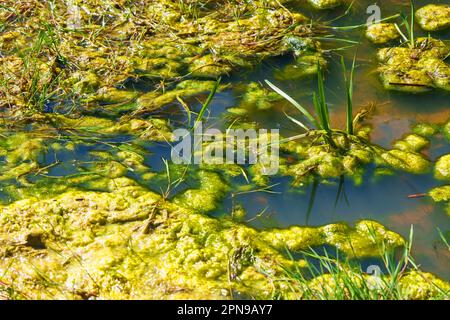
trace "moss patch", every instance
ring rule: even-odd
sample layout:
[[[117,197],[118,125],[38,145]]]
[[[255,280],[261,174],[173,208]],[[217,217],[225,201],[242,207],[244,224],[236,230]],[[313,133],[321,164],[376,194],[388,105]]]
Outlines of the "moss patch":
[[[446,180],[450,180],[450,155],[448,154],[439,158],[436,163],[435,170],[435,176],[437,179]]]
[[[450,185],[446,185],[438,187],[437,187],[429,191],[430,196],[435,202],[442,203],[446,206],[447,213],[450,217]]]
[[[430,38],[418,38],[414,48],[400,47],[388,48],[384,48],[378,51],[378,58],[381,63],[379,70],[381,79],[385,88],[389,90],[393,90],[416,93],[428,91],[433,88],[437,88],[450,91],[450,66],[443,61],[450,52],[448,48],[442,41]]]
[[[386,163],[395,168],[403,170],[407,172],[418,174],[427,172],[430,168],[430,162],[425,159],[420,155],[415,153],[399,150],[391,150],[381,155],[381,156]]]
[[[413,131],[414,133],[423,137],[429,137],[433,136],[437,133],[439,132],[439,126],[431,124],[425,123],[421,123],[414,126]]]
[[[445,29],[450,27],[450,5],[446,4],[429,4],[417,10],[415,15],[418,22],[422,29],[429,31],[436,31]]]
[[[77,1],[78,21],[72,24],[71,8],[64,2],[52,5],[35,0],[27,2],[27,10],[22,10],[15,1],[7,0],[0,9],[0,19],[5,22],[1,38],[0,77],[5,88],[0,95],[0,107],[16,107],[17,115],[48,111],[49,102],[68,99],[83,103],[88,102],[90,108],[108,104],[126,103],[138,99],[138,106],[151,111],[174,101],[177,96],[186,97],[204,92],[208,84],[201,81],[228,74],[236,70],[254,65],[263,59],[292,52],[284,37],[311,37],[315,32],[304,15],[298,12],[289,12],[280,1],[252,1],[252,4],[244,7],[238,2],[220,0],[206,5],[196,0],[187,4],[178,0],[148,1],[139,4],[128,1]],[[94,13],[98,19],[92,19],[88,13]]]
[[[270,298],[276,289],[287,295],[289,291],[283,282],[275,286],[261,271],[277,276],[283,273],[281,266],[289,268],[302,267],[301,261],[294,262],[281,255],[285,244],[294,250],[319,245],[330,244],[351,255],[364,256],[376,255],[379,241],[393,247],[403,244],[403,238],[372,221],[361,221],[353,228],[340,223],[316,228],[294,227],[283,230],[269,230],[261,232],[229,220],[216,220],[169,202],[128,180],[121,177],[120,182],[121,188],[110,192],[87,192],[71,191],[49,200],[26,199],[1,208],[0,229],[2,285],[8,284],[18,297],[39,299],[60,298],[78,299],[89,298],[109,299],[178,298],[230,298],[230,291],[245,297]]]
[[[429,141],[425,138],[420,135],[414,134],[409,134],[401,140],[397,141],[394,145],[395,148],[404,151],[418,152],[425,148],[429,145]]]
[[[294,155],[299,160],[285,167],[282,162],[280,174],[294,176],[294,184],[299,185],[310,182],[314,177],[322,179],[337,178],[343,175],[353,178],[355,182],[359,183],[364,172],[364,166],[370,163],[375,163],[378,169],[395,169],[417,174],[428,172],[431,168],[431,162],[418,152],[429,145],[429,141],[421,136],[415,134],[411,134],[396,142],[393,149],[389,150],[371,144],[366,138],[366,132],[363,128],[354,137],[337,131],[333,134],[334,147],[329,142],[320,132],[311,132],[300,141],[294,141],[281,145],[281,151]]]
[[[434,201],[439,202],[445,202],[450,201],[450,186],[446,185],[447,186],[443,186],[435,188],[430,191],[430,195],[433,199]]]
[[[289,250],[296,251],[309,249],[304,245],[311,246],[319,246],[325,244],[331,245],[338,248],[349,256],[363,257],[366,256],[376,256],[378,252],[377,243],[381,245],[381,241],[393,247],[400,246],[403,244],[403,239],[398,235],[388,230],[377,222],[371,221],[361,221],[356,224],[354,229],[342,224],[332,224],[317,228],[300,227],[296,226],[287,229],[277,230],[263,231],[261,235],[265,240],[281,251],[286,246]]]
[[[398,39],[400,36],[394,24],[390,23],[375,23],[377,24],[372,24],[368,26],[366,32],[366,36],[372,43],[379,44],[384,44],[394,40]]]

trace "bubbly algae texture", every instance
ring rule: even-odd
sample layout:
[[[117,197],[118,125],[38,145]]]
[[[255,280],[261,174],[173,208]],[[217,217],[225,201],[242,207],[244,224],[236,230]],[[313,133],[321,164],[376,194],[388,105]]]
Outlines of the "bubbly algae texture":
[[[271,298],[275,296],[287,298],[300,298],[303,294],[299,288],[292,292],[289,282],[277,281],[274,287],[273,279],[282,277],[286,269],[304,268],[305,264],[302,260],[293,261],[285,255],[285,250],[296,251],[326,245],[335,247],[348,256],[357,258],[377,256],[381,247],[393,248],[405,245],[403,238],[374,221],[358,221],[354,227],[339,223],[316,227],[293,226],[285,229],[273,229],[258,231],[232,219],[216,219],[206,215],[206,211],[215,210],[230,189],[230,185],[218,173],[206,169],[197,172],[197,182],[171,199],[151,191],[126,176],[128,172],[139,173],[146,177],[146,183],[157,184],[159,174],[151,172],[140,155],[131,149],[112,153],[93,149],[92,154],[105,162],[105,167],[99,163],[97,170],[108,170],[102,174],[78,175],[67,177],[64,186],[57,190],[40,189],[39,184],[19,189],[23,199],[0,207],[0,272],[2,276],[0,290],[4,289],[8,298],[29,299],[67,298],[74,299],[120,299],[227,298],[245,297],[250,298]],[[2,144],[9,149],[9,160],[13,164],[26,158],[39,169],[39,157],[45,145],[24,135],[11,137]],[[401,280],[411,298],[431,299],[436,293],[433,284],[424,281],[415,284]],[[330,285],[334,282],[325,275],[311,280],[311,287],[324,280]],[[353,152],[363,159],[365,150],[354,147]],[[174,180],[178,174],[175,168],[170,168]],[[425,274],[436,284],[441,280]],[[303,145],[293,144],[290,148],[301,149]],[[51,148],[73,148],[69,144]],[[227,173],[233,177],[235,169],[230,168]],[[13,149],[18,145],[23,145],[26,149]],[[422,140],[405,137],[405,141]]]
[[[450,5],[446,4],[429,4],[417,10],[415,15],[417,20],[419,24],[424,30],[429,31],[434,31],[443,30],[450,27]]]
[[[434,177],[439,180],[446,182],[450,181],[450,155],[448,154],[442,156],[437,159],[434,168]],[[450,217],[450,185],[447,184],[436,187],[429,191],[429,195],[435,202],[439,203],[443,203],[446,208],[448,214]],[[433,127],[433,134],[434,134],[440,131],[447,140],[450,140],[449,137],[450,128],[449,124],[450,122],[448,122],[440,127],[436,126]],[[431,132],[430,127],[427,131]]]
[[[393,23],[376,23],[368,26],[366,32],[366,37],[372,42],[376,44],[384,44],[397,39],[401,36]]]
[[[435,88],[450,91],[450,67],[444,60],[450,52],[448,46],[441,41],[431,38],[418,38],[415,43],[414,48],[406,47],[402,47],[384,48],[378,51],[378,59],[381,64],[379,68],[380,76],[385,89],[416,93],[425,92]]]
[[[370,142],[370,128],[362,127],[357,130],[354,136],[339,130],[332,131],[331,137],[321,130],[311,130],[303,134],[300,138],[289,141],[287,137],[280,137],[281,140],[286,140],[279,147],[282,155],[279,159],[279,169],[277,175],[282,176],[293,177],[292,183],[293,187],[302,187],[314,181],[333,183],[338,179],[344,176],[352,180],[358,185],[362,183],[363,176],[368,165],[374,165],[378,171],[387,170],[397,170],[415,174],[423,174],[432,170],[432,164],[426,156],[421,152],[429,146],[429,141],[426,137],[416,134],[409,134],[394,143],[391,149],[383,148]],[[250,177],[253,182],[260,186],[267,186],[270,182],[269,178],[263,174],[265,165],[258,163],[249,166]],[[233,123],[239,120],[245,129],[249,128],[258,129],[258,125],[242,123],[247,114],[244,108],[233,108],[228,111],[234,115]],[[219,142],[204,142],[205,155],[208,150],[215,148],[225,148],[226,144],[221,142],[228,140],[226,133]],[[221,166],[214,166],[218,170],[222,170]],[[289,163],[285,160],[290,157]],[[222,149],[224,156],[226,150]],[[250,139],[253,143],[258,142]]]
[[[426,138],[420,135],[416,134],[409,134],[401,140],[397,141],[394,145],[395,148],[401,150],[405,151],[418,152],[425,148],[429,145],[429,140]]]
[[[15,298],[74,298],[78,299],[99,298],[231,298],[230,293],[246,297],[270,298],[276,289],[288,293],[285,282],[276,283],[274,287],[267,274],[275,277],[283,272],[281,268],[302,267],[302,261],[292,261],[282,255],[285,245],[292,251],[327,244],[335,246],[349,255],[366,256],[376,255],[381,242],[390,247],[400,246],[404,243],[401,237],[373,221],[359,221],[354,228],[341,224],[334,224],[316,228],[306,227],[293,227],[281,230],[258,231],[230,220],[219,220],[200,214],[194,209],[207,199],[214,203],[214,193],[205,194],[203,198],[191,198],[188,203],[190,208],[171,203],[126,178],[110,179],[116,185],[121,187],[108,192],[82,192],[74,190],[46,200],[31,198],[1,207],[0,226],[0,244],[2,284],[10,287],[10,294]],[[223,187],[218,179],[207,186],[211,191],[218,191]],[[424,284],[422,298],[428,298],[428,286]]]
[[[439,158],[436,162],[434,173],[435,178],[441,180],[450,181],[450,155],[447,154]],[[448,215],[450,216],[450,185],[443,185],[445,186],[440,186],[433,189],[428,193],[435,202],[443,202],[446,206]]]
[[[433,136],[437,133],[439,132],[439,127],[440,126],[427,123],[421,123],[414,126],[413,131],[416,134],[423,137],[429,137]]]
[[[210,80],[243,68],[247,68],[266,58],[286,54],[294,50],[284,38],[310,38],[315,32],[303,14],[289,11],[282,5],[283,1],[255,1],[244,7],[232,1],[218,0],[206,5],[197,0],[191,1],[189,5],[176,0],[132,2],[128,1],[86,0],[76,2],[80,12],[75,22],[66,2],[60,1],[50,6],[47,2],[29,1],[24,11],[16,1],[7,0],[0,9],[0,20],[7,21],[0,36],[0,73],[4,90],[0,90],[0,107],[13,107],[17,116],[26,116],[29,110],[51,112],[56,107],[48,102],[67,99],[75,103],[76,108],[87,102],[90,109],[98,105],[119,107],[128,110],[153,111],[181,98],[186,98],[209,91],[211,87]],[[90,18],[93,11],[98,19]],[[239,18],[232,12],[239,12]]]
[[[450,180],[450,153],[439,158],[436,163],[435,170],[435,177],[438,179],[446,180]]]
[[[67,298],[72,299],[122,299],[227,298],[243,297],[252,298],[270,298],[275,295],[287,298],[301,298],[302,292],[298,287],[293,293],[288,282],[271,280],[281,277],[287,269],[304,268],[303,260],[292,260],[283,254],[286,248],[293,251],[324,245],[334,246],[349,256],[364,257],[378,255],[381,247],[393,248],[404,245],[404,240],[375,221],[360,221],[353,227],[340,223],[317,227],[297,227],[259,231],[231,220],[211,218],[196,211],[207,201],[214,204],[225,186],[216,173],[204,171],[201,185],[209,191],[200,197],[188,197],[189,190],[180,196],[187,200],[171,202],[124,177],[110,179],[111,192],[72,190],[44,200],[31,197],[0,208],[0,271],[2,275],[0,290],[3,286],[8,298],[27,299]],[[426,299],[437,295],[435,284],[445,290],[449,285],[429,274],[406,273],[400,281],[409,298]],[[312,287],[323,281],[332,286],[334,281],[325,275],[311,280]],[[407,281],[412,276],[418,281]]]
[[[394,169],[416,174],[427,173],[431,168],[431,163],[420,151],[428,146],[429,142],[426,138],[416,134],[411,134],[402,139],[395,142],[393,148],[389,150],[370,143],[367,128],[362,128],[353,136],[337,131],[333,135],[333,146],[321,137],[321,133],[312,131],[301,141],[292,141],[280,146],[282,151],[295,156],[299,160],[289,165],[281,164],[280,174],[294,177],[294,185],[301,185],[306,184],[317,178],[321,180],[332,180],[344,176],[352,178],[356,184],[362,183],[362,177],[366,165],[374,163],[378,169]],[[258,169],[254,167],[255,181],[265,181],[258,178]]]
[[[446,207],[447,214],[450,216],[450,185],[443,185],[445,186],[440,186],[433,189],[429,191],[429,195],[435,202],[439,203],[443,203]]]
[[[174,1],[76,0],[81,9],[75,18],[64,1],[48,2],[33,0],[22,2],[5,0],[0,7],[0,109],[6,110],[15,127],[0,129],[0,299],[74,299],[275,298],[303,298],[302,287],[292,289],[292,283],[284,278],[287,270],[306,270],[306,261],[292,258],[286,253],[331,245],[351,259],[379,256],[382,248],[389,250],[406,245],[403,238],[375,221],[358,221],[353,226],[337,223],[317,227],[293,226],[288,228],[257,230],[246,225],[244,208],[235,206],[231,218],[212,218],[208,212],[221,209],[222,201],[235,189],[230,179],[246,173],[240,166],[201,165],[194,173],[172,165],[158,173],[148,162],[149,146],[173,141],[171,121],[155,113],[166,107],[185,105],[215,88],[216,79],[256,65],[271,56],[292,55],[296,61],[274,75],[280,79],[295,79],[316,74],[319,66],[325,67],[324,51],[314,37],[317,33],[316,25],[300,12],[291,12],[284,7],[289,1],[253,0],[243,7],[241,1]],[[396,169],[422,174],[432,167],[422,152],[433,129],[425,126],[395,143],[391,151],[369,143],[369,130],[362,128],[353,136],[336,131],[327,140],[321,131],[311,131],[303,142],[293,141],[282,146],[282,151],[293,156],[293,164],[282,159],[280,175],[294,176],[294,184],[302,185],[318,178],[331,181],[348,175],[360,183],[365,165],[373,163],[380,169]],[[254,81],[244,88],[238,108],[228,108],[230,114],[240,117],[255,111],[270,109],[280,97]],[[427,273],[407,271],[399,281],[408,299],[429,299],[437,296],[436,285],[448,291],[448,284]],[[435,85],[445,87],[445,78],[427,62],[449,53],[436,39],[431,48],[418,41],[419,52]],[[342,284],[325,274],[309,280],[310,287],[317,290]],[[248,169],[255,184],[268,183],[257,165]],[[436,201],[448,201],[448,189],[444,186],[429,192]],[[343,1],[309,1],[316,9],[331,9]],[[169,188],[183,175],[188,176],[176,191]],[[445,163],[440,159],[435,168],[442,176]],[[255,123],[242,121],[239,128],[254,127]],[[220,84],[218,91],[226,90],[227,85]]]
[[[450,185],[448,185],[446,186],[438,187],[433,189],[430,191],[430,195],[433,199],[434,201],[439,202],[446,202],[450,201]]]

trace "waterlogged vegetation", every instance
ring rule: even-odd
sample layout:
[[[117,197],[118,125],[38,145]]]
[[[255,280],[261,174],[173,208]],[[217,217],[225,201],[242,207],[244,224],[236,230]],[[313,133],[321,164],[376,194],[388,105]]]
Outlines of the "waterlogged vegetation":
[[[3,30],[1,38],[2,60],[3,106],[22,106],[21,111],[53,109],[63,101],[65,106],[72,101],[76,109],[80,103],[88,108],[92,102],[110,105],[121,105],[121,111],[152,111],[170,103],[178,96],[183,99],[212,89],[209,79],[229,73],[238,68],[247,68],[267,57],[289,53],[293,50],[288,39],[292,37],[313,36],[315,31],[309,24],[309,19],[300,13],[290,12],[277,2],[253,1],[244,7],[233,1],[213,1],[206,3],[199,1],[147,1],[143,3],[132,3],[128,1],[84,1],[78,5],[74,2],[45,2],[37,1],[25,2],[7,1],[2,4]],[[133,89],[144,86],[146,92],[141,93]]]
[[[395,90],[409,92],[418,92],[427,91],[434,88],[448,91],[450,87],[449,79],[450,71],[450,66],[444,61],[450,53],[447,46],[441,41],[431,38],[419,38],[409,47],[382,48],[378,53],[378,58],[382,65],[379,69],[380,74],[385,88],[389,90]]]
[[[230,0],[147,0],[4,1],[0,5],[0,298],[11,299],[448,299],[450,294],[449,253],[450,217],[450,115],[447,96],[450,88],[449,43],[449,6],[443,3],[392,1],[382,5],[379,23],[366,25],[368,1]],[[278,173],[268,177],[264,164],[210,163],[175,165],[170,158],[171,147],[178,142],[173,131],[181,127],[193,131],[201,125],[222,130],[218,140],[204,140],[202,152],[207,154],[225,147],[219,139],[226,139],[232,130],[280,129]],[[221,160],[225,154],[218,152],[214,160]],[[272,133],[265,132],[267,142]]]

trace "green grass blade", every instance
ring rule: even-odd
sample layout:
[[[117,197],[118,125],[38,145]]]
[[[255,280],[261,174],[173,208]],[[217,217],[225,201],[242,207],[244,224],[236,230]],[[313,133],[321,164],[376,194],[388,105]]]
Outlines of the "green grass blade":
[[[303,107],[296,101],[291,97],[279,88],[267,80],[265,80],[266,84],[273,90],[284,98],[288,101],[302,113],[309,121],[312,124],[317,128],[319,128],[318,122],[316,120],[308,110]]]
[[[326,27],[328,28],[336,30],[344,30],[344,31],[348,30],[352,30],[360,28],[366,27],[369,25],[366,23],[357,25],[349,26],[344,26],[338,27],[340,26],[336,26]],[[398,18],[399,16],[400,18],[400,14],[396,14],[383,19],[382,19],[378,22],[383,22]]]
[[[348,102],[347,117],[348,125],[347,129],[349,134],[353,134],[354,133],[353,122],[353,102],[354,84],[354,80],[356,64],[356,52],[355,52],[352,63],[352,67],[351,67],[349,84],[348,97]]]
[[[411,25],[407,18],[408,17],[403,14],[402,15],[402,19],[406,29],[408,37],[404,36],[402,37],[410,44],[408,44],[410,48],[414,48],[414,38],[413,40],[414,34],[413,25]],[[413,21],[412,18],[411,21]],[[397,30],[399,30],[398,27]],[[408,38],[409,36],[409,40]],[[400,32],[401,34],[401,31]]]
[[[194,124],[193,128],[195,128],[200,121],[202,121],[204,114],[208,108],[214,97],[220,84],[221,80],[221,78],[219,78],[216,82],[213,88],[203,105]]]
[[[346,119],[346,129],[347,133],[353,135],[354,131],[353,124],[353,95],[354,77],[356,58],[356,52],[353,59],[349,77],[347,77],[347,70],[344,59],[345,58],[341,57],[341,62],[343,70],[345,83],[346,83],[347,102]]]
[[[316,37],[311,37],[312,39],[326,41],[331,41],[347,43],[352,44],[357,44],[360,42],[352,40],[343,38],[338,38],[331,36],[324,36],[320,37],[318,36]]]
[[[323,126],[324,121],[322,112],[321,111],[320,102],[316,93],[314,91],[313,96],[313,103],[315,111],[319,118],[319,128],[325,130],[325,129]]]
[[[450,249],[450,245],[445,236],[440,229],[441,228],[437,228],[438,233],[442,241],[446,246],[449,251]]]
[[[348,6],[345,12],[344,13],[337,17],[332,19],[333,20],[326,21],[325,24],[329,24],[330,23],[338,20],[346,16],[350,13],[353,6],[356,0],[353,0]]]
[[[304,124],[300,121],[290,116],[285,112],[284,111],[285,116],[290,120],[304,129],[304,130],[309,131],[310,129]]]
[[[415,38],[414,32],[414,28],[415,18],[414,13],[415,15],[415,9],[414,5],[413,0],[410,0],[410,10],[411,8],[410,16],[411,14],[410,21],[410,42],[411,48],[414,48],[415,44],[415,41],[414,36]]]
[[[327,102],[326,104],[325,89],[323,75],[323,73],[320,65],[318,62],[318,99],[322,122],[323,129],[330,133],[330,123],[328,107]]]
[[[397,23],[394,24],[394,25],[397,30],[402,38],[404,40],[402,41],[408,42],[408,39],[401,30]]]

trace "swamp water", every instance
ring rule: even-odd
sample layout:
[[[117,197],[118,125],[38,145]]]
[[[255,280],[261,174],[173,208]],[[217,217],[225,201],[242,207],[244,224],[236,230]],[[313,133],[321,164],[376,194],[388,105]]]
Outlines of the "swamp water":
[[[117,83],[116,88],[127,92],[126,103],[110,103],[103,101],[47,97],[38,113],[18,118],[11,103],[4,104],[0,132],[1,162],[0,195],[4,211],[0,241],[9,248],[3,251],[0,284],[10,288],[13,297],[127,298],[226,297],[260,297],[274,297],[263,280],[246,266],[260,260],[288,261],[284,253],[284,245],[275,245],[277,251],[259,244],[250,250],[263,253],[255,260],[245,261],[235,272],[240,276],[231,276],[220,266],[229,252],[249,253],[234,243],[254,237],[270,237],[271,231],[295,226],[312,227],[342,223],[354,226],[359,220],[374,220],[406,239],[414,225],[412,255],[422,271],[433,273],[444,281],[450,281],[450,253],[442,238],[448,238],[450,227],[448,203],[436,203],[426,194],[433,188],[445,185],[445,180],[436,180],[433,170],[436,160],[450,151],[449,141],[440,133],[434,134],[420,154],[431,162],[429,170],[419,174],[365,163],[356,178],[347,176],[324,178],[318,175],[293,186],[294,177],[284,174],[267,178],[265,185],[252,180],[252,171],[247,165],[241,168],[188,166],[180,168],[170,163],[170,136],[173,129],[188,126],[187,104],[189,116],[195,118],[207,96],[216,77],[213,70],[197,76],[192,72],[188,79],[201,80],[206,89],[195,89],[192,94],[179,93],[178,99],[170,99],[158,108],[135,109],[136,97],[159,90],[166,85],[163,80],[176,78],[167,65],[172,58],[175,67],[178,58],[168,54],[170,60],[162,60],[163,66],[149,67],[142,76],[133,75]],[[371,44],[364,36],[365,27],[339,31],[323,27],[320,34],[315,36],[328,63],[325,72],[325,88],[332,128],[345,128],[347,99],[340,58],[341,54],[349,66],[357,49],[353,101],[354,115],[364,109],[368,112],[358,127],[370,129],[370,142],[390,151],[395,142],[412,133],[415,125],[428,124],[443,127],[450,118],[449,93],[438,89],[420,94],[385,90],[379,78],[377,51],[382,46]],[[312,93],[317,90],[317,77],[313,75],[297,77],[298,65],[291,54],[271,54],[252,66],[239,67],[223,72],[220,86],[202,119],[205,126],[224,129],[232,123],[258,124],[259,128],[278,129],[283,137],[293,136],[304,131],[285,116],[285,112],[298,118],[302,118],[289,103],[273,93],[263,80],[267,79],[312,111]],[[369,15],[365,12],[371,1],[357,1],[347,13],[348,4],[331,10],[315,10],[305,1],[282,1],[287,11],[303,13],[315,22],[338,27],[364,24]],[[382,18],[410,10],[408,1],[384,1],[381,5]],[[144,240],[133,236],[148,219],[159,238]],[[193,226],[164,231],[164,224],[189,219],[189,209],[194,211]],[[371,254],[358,254],[364,269],[382,262]],[[337,241],[312,242],[312,247],[333,251]],[[448,29],[431,34],[450,46]],[[263,96],[247,99],[249,88],[264,90]],[[167,266],[154,271],[160,253],[167,258]],[[206,278],[207,295],[193,288],[201,281]],[[288,167],[298,162],[296,156],[282,154]],[[128,243],[127,250],[138,252],[133,260],[123,253],[123,243]],[[138,276],[146,279],[149,289],[135,287]],[[232,222],[231,216],[236,209],[245,210],[245,215]],[[166,203],[158,209],[156,223],[150,221],[162,200],[157,197],[162,194]],[[206,6],[197,14],[203,18],[215,9]],[[43,228],[28,214],[42,216]],[[238,229],[235,241],[230,239],[229,229]],[[416,37],[428,35],[415,25]],[[171,92],[176,84],[167,81],[166,92]],[[430,1],[414,1],[417,9]],[[63,248],[68,242],[74,248],[72,253]],[[130,216],[120,217],[120,205]],[[8,274],[14,271],[25,274],[16,278]],[[27,266],[16,263],[17,259],[30,262]],[[70,222],[68,227],[62,221],[68,214]],[[55,252],[65,257],[62,262],[55,257]],[[111,198],[96,195],[88,193],[111,194]],[[77,230],[84,228],[91,230],[89,235]],[[15,214],[23,214],[26,218],[10,218]],[[245,283],[225,286],[230,281]],[[53,217],[60,210],[64,218]],[[60,231],[50,236],[52,227]],[[11,31],[5,22],[3,32]],[[52,212],[46,222],[46,209]],[[164,222],[164,215],[175,216]],[[145,201],[146,189],[152,192]],[[242,229],[234,224],[255,228]],[[235,115],[246,109],[245,116]],[[279,292],[290,291],[281,286]],[[83,270],[71,273],[70,268]],[[108,216],[108,210],[117,217]]]

